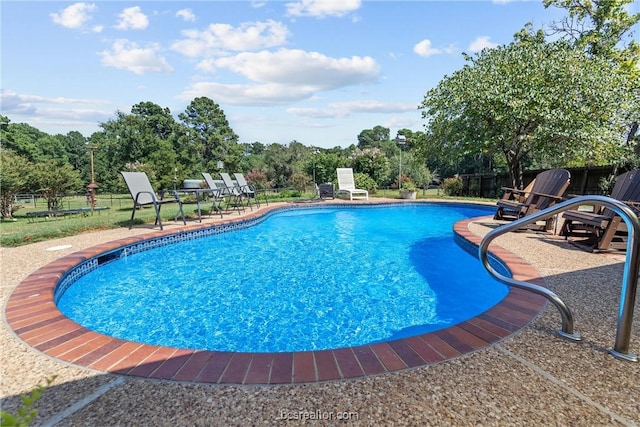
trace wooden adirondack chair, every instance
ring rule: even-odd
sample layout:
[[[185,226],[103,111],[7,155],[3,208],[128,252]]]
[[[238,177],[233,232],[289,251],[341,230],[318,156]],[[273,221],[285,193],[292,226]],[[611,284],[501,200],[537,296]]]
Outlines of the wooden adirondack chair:
[[[562,200],[562,197],[568,186],[570,181],[570,175],[569,171],[562,169],[553,169],[542,172],[537,175],[530,188],[522,190],[507,188],[503,188],[503,196],[497,203],[497,210],[494,216],[495,220],[515,220],[551,206],[557,202]],[[547,221],[544,229],[549,229],[551,225],[551,221]]]
[[[588,248],[593,251],[620,250],[626,250],[628,234],[626,224],[615,212],[602,206],[594,206],[592,211],[570,210],[563,213],[564,223],[559,234],[566,238],[573,237],[584,238],[578,243],[582,243]],[[621,174],[618,178],[610,196],[627,204],[636,210],[637,215],[640,215],[640,170],[636,169]]]

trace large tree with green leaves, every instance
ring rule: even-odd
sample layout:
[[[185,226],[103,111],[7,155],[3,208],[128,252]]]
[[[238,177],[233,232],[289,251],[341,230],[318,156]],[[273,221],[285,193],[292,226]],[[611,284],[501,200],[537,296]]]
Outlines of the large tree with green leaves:
[[[622,66],[637,70],[640,57],[640,45],[634,37],[634,26],[640,22],[640,12],[630,13],[628,6],[637,0],[543,0],[545,7],[555,6],[568,10],[568,16],[558,22],[551,24],[552,31],[569,40],[577,47],[592,55],[612,58],[619,62]]]
[[[640,12],[631,13],[629,5],[637,2],[637,0],[544,0],[545,7],[554,6],[564,8],[568,11],[568,16],[558,22],[551,24],[551,28],[555,34],[569,40],[576,48],[584,50],[587,54],[611,59],[620,65],[619,72],[629,74],[631,80],[637,82],[631,87],[635,91],[636,101],[640,96],[637,85],[640,80],[640,45],[637,38],[638,24],[640,20]],[[640,143],[639,139],[640,110],[630,109],[626,139],[627,145],[631,147],[635,146],[635,150],[630,151],[632,157],[628,161],[640,166]],[[640,102],[635,102],[636,108]],[[626,159],[620,159],[624,163]]]
[[[63,208],[62,203],[65,196],[71,195],[83,189],[83,183],[80,177],[80,173],[73,169],[71,165],[53,160],[48,160],[39,164],[39,167],[33,169],[32,178],[38,188],[37,192],[41,194],[47,201],[48,210],[57,210]]]
[[[131,170],[134,164],[138,167],[143,166],[151,179],[157,182],[161,188],[171,188],[174,184],[173,180],[175,168],[179,166],[177,162],[177,156],[175,148],[177,136],[180,131],[179,126],[171,114],[169,108],[163,108],[151,102],[141,102],[132,107],[130,115],[120,111],[116,112],[116,118],[101,124],[104,134],[102,138],[92,138],[100,144],[98,148],[105,156],[109,163],[108,169],[112,174],[122,170]]]
[[[621,139],[629,106],[638,101],[632,95],[632,83],[626,74],[618,73],[616,65],[605,59],[588,55],[563,41],[548,43],[540,37],[532,37],[496,48],[484,50],[474,57],[466,56],[467,64],[460,70],[445,78],[427,93],[421,105],[428,132],[422,143],[421,149],[434,155],[463,157],[468,155],[487,154],[500,157],[506,166],[513,186],[522,186],[522,159],[534,156],[549,165],[566,165],[576,161],[594,164],[611,161],[621,156]]]
[[[16,195],[21,193],[28,189],[29,178],[31,171],[31,167],[25,157],[21,156],[10,150],[0,147],[0,216],[3,220],[12,219],[12,215],[18,206],[15,202]]]
[[[390,132],[389,128],[378,125],[372,129],[368,129],[362,130],[358,136],[358,148],[373,147],[379,147],[381,142],[389,141],[390,137]]]
[[[197,97],[189,104],[184,112],[179,114],[179,118],[189,130],[181,144],[182,148],[190,152],[197,153],[202,162],[200,171],[216,171],[218,161],[223,162],[226,170],[235,170],[240,162],[245,148],[238,144],[238,137],[230,126],[223,111],[217,103],[206,97]]]

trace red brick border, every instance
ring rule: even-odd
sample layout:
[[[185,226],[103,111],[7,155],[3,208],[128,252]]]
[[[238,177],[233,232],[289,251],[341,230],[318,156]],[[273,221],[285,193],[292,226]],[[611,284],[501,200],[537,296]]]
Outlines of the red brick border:
[[[132,237],[101,244],[61,258],[37,270],[18,285],[8,300],[5,312],[8,324],[20,339],[37,350],[60,360],[99,371],[140,377],[192,382],[238,384],[283,384],[315,382],[375,375],[433,364],[484,348],[505,338],[527,325],[536,317],[545,305],[545,298],[513,287],[500,303],[476,317],[446,329],[393,341],[342,349],[302,352],[266,353],[250,353],[215,351],[199,351],[142,344],[109,337],[89,330],[67,318],[57,308],[53,299],[54,288],[65,272],[81,262],[111,250],[152,237],[173,234],[177,231],[164,230],[141,237]],[[544,281],[533,267],[517,256],[499,247],[491,250],[510,270],[514,278],[544,285]],[[469,231],[468,225],[474,218],[456,223],[454,229],[456,234],[474,245],[479,245],[480,238]],[[196,230],[210,225],[196,223],[180,230]],[[271,211],[270,207],[251,214],[249,219]]]

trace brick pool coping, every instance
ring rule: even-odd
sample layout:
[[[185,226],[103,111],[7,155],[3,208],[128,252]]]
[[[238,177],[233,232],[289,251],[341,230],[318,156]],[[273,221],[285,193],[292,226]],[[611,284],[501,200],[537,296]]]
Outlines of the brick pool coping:
[[[62,361],[101,372],[148,378],[187,382],[233,384],[281,384],[308,383],[369,376],[415,368],[445,361],[487,347],[504,339],[529,324],[545,306],[545,298],[513,287],[500,303],[478,316],[448,328],[412,337],[381,343],[329,350],[297,352],[261,353],[196,350],[141,344],[107,336],[90,330],[72,321],[59,311],[54,301],[54,290],[59,280],[74,266],[112,250],[149,239],[255,219],[279,208],[267,207],[241,218],[210,224],[194,224],[175,230],[156,231],[148,234],[110,241],[63,257],[40,268],[20,283],[9,298],[5,310],[7,322],[16,335],[35,350]],[[514,278],[544,285],[544,280],[535,269],[521,258],[493,244],[490,252],[505,264]],[[469,231],[469,224],[479,218],[471,218],[454,224],[454,234],[476,248],[482,238]]]

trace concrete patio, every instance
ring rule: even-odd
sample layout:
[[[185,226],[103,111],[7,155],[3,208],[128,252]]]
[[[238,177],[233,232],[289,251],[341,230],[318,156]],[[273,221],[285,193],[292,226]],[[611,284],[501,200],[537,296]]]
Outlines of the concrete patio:
[[[304,424],[333,425],[346,422],[356,425],[533,425],[537,426],[574,425],[617,425],[634,426],[640,424],[640,364],[617,360],[606,352],[614,345],[624,257],[620,254],[595,254],[584,251],[556,236],[538,233],[514,233],[500,237],[496,244],[523,258],[545,277],[547,286],[561,297],[573,311],[577,330],[583,337],[583,342],[574,343],[558,338],[555,333],[562,323],[557,309],[549,304],[531,324],[496,344],[457,358],[428,366],[363,378],[294,385],[213,385],[142,379],[98,372],[59,361],[29,347],[7,326],[4,308],[9,297],[18,284],[37,269],[62,256],[102,243],[121,238],[149,233],[152,227],[140,226],[131,229],[109,230],[0,250],[3,327],[0,331],[0,359],[2,410],[14,413],[20,404],[20,395],[53,374],[58,377],[35,406],[38,412],[33,425],[81,426],[146,425],[291,425]],[[630,352],[640,353],[639,304],[636,300]],[[470,232],[481,236],[496,225],[495,221],[484,218],[469,225]],[[169,223],[166,229],[179,229],[180,223]]]

